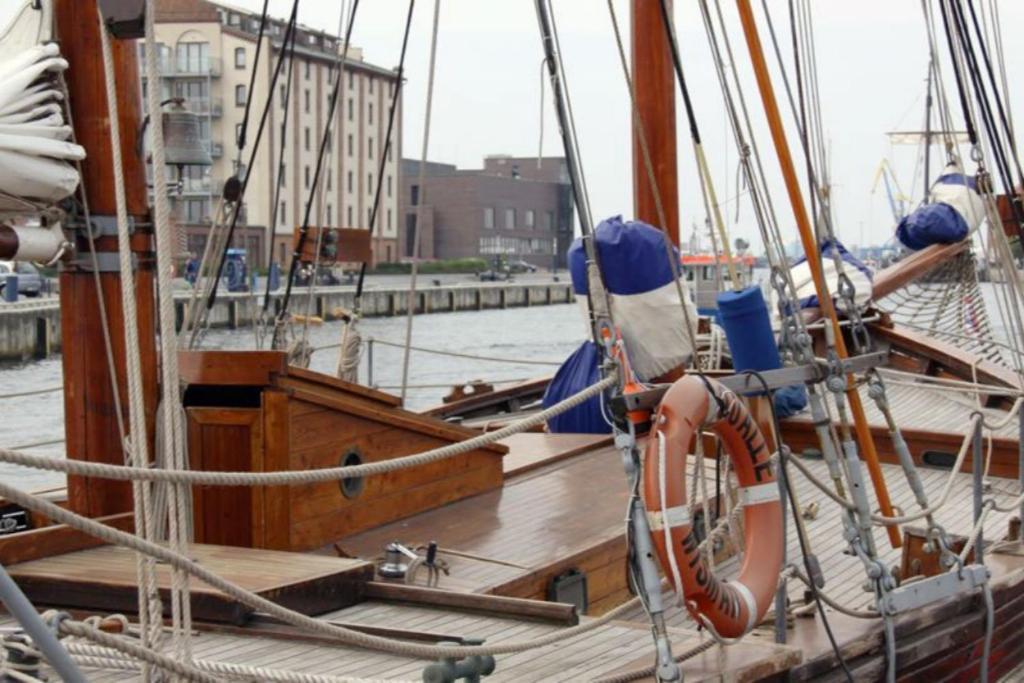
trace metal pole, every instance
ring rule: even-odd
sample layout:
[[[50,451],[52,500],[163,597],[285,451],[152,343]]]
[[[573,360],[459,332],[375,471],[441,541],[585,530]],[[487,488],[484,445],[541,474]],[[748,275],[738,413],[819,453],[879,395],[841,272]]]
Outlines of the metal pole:
[[[973,520],[976,525],[982,513],[982,495],[984,463],[982,429],[982,421],[978,420],[975,426],[973,437],[972,467],[973,475]],[[975,563],[983,564],[983,529],[978,529],[975,545]]]
[[[1021,492],[1024,492],[1024,409],[1018,412],[1019,434],[1018,478]],[[1018,515],[1018,519],[1020,523],[1022,531],[1019,531],[1019,540],[1024,542],[1024,502],[1022,502]]]
[[[47,626],[31,603],[6,571],[0,563],[0,599],[41,651],[47,662],[57,673],[63,681],[73,683],[86,683],[86,679],[58,640],[54,632]]]
[[[367,381],[367,386],[372,387],[374,386],[373,375],[373,368],[374,364],[373,359],[373,355],[374,341],[372,337],[368,339],[367,346],[367,366],[368,364],[367,373],[368,374]]]
[[[787,583],[784,578],[780,583],[775,598],[775,605],[774,634],[776,643],[785,644],[787,639],[786,630],[786,613]],[[781,502],[782,522],[782,564],[786,566],[787,556],[787,533],[788,527],[787,498],[787,476],[784,464],[784,460],[780,458],[777,470],[777,480]],[[812,582],[814,577],[808,577]]]

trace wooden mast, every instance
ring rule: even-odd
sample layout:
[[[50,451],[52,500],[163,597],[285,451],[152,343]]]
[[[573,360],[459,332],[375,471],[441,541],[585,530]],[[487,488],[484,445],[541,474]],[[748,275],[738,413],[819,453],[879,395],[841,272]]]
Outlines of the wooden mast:
[[[671,53],[661,14],[658,0],[631,0],[631,28],[632,76],[636,99],[636,110],[649,147],[655,180],[665,215],[666,225],[661,225],[649,177],[644,164],[639,162],[643,154],[635,124],[633,128],[633,177],[635,212],[636,218],[661,228],[667,233],[673,244],[679,245],[679,216],[674,77]],[[670,12],[672,3],[668,2]]]
[[[836,311],[818,258],[818,245],[803,199],[795,167],[792,159],[749,0],[737,0],[738,10],[766,116],[786,187],[823,315],[829,320],[838,356],[843,360],[849,355],[843,338]],[[859,394],[848,376],[846,394],[854,421],[857,438],[862,450],[882,514],[890,517],[894,515],[886,484],[870,429]],[[902,544],[899,528],[893,526],[886,526],[891,544],[894,548]]]
[[[68,265],[60,273],[60,292],[67,457],[87,461],[123,464],[123,456],[103,334],[111,338],[125,421],[127,425],[127,394],[125,367],[124,313],[121,302],[120,273],[116,270],[117,232],[96,238],[101,274],[99,292],[89,267]],[[66,74],[77,141],[88,151],[83,164],[83,182],[93,221],[107,226],[116,212],[109,125],[96,0],[54,0],[54,12],[62,53],[70,65]],[[135,41],[113,40],[112,50],[120,103],[119,113],[123,171],[129,214],[139,223],[145,223],[148,214],[144,162],[137,143],[142,122],[138,67]],[[153,434],[156,388],[153,261],[150,233],[137,228],[131,243],[138,265],[135,278],[148,438]],[[133,507],[130,483],[68,476],[69,507],[74,511],[91,517],[126,512]],[[77,264],[90,264],[88,242],[80,235],[76,236]],[[97,297],[102,297],[108,313],[108,330],[103,329]]]

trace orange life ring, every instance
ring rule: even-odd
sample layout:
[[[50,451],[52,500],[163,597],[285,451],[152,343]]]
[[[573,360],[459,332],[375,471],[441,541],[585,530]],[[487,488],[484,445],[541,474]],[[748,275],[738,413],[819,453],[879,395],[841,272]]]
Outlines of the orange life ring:
[[[642,496],[660,565],[693,617],[703,624],[705,618],[720,636],[734,638],[747,634],[763,617],[773,600],[783,562],[782,504],[767,442],[743,402],[720,383],[688,375],[675,382],[662,398],[644,455]],[[703,425],[708,427],[720,437],[737,477],[743,510],[746,551],[738,579],[726,582],[715,576],[698,551],[699,544],[690,516],[686,490],[686,462],[691,443]]]

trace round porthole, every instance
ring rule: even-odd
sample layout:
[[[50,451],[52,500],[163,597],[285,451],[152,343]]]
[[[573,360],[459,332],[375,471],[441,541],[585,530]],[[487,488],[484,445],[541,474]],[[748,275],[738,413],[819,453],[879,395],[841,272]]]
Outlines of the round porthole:
[[[351,499],[358,497],[362,493],[365,483],[363,477],[356,477],[344,479],[339,482],[340,490],[345,497]],[[341,457],[340,465],[344,467],[356,466],[362,464],[363,460],[358,449],[352,448]]]

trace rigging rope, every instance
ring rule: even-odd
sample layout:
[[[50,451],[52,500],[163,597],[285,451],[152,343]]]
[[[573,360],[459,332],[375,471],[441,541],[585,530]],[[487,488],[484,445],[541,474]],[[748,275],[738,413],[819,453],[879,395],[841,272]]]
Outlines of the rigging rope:
[[[145,37],[146,70],[149,87],[147,93],[151,119],[153,176],[154,228],[156,263],[157,298],[161,380],[162,437],[168,457],[163,465],[182,470],[188,467],[187,449],[181,401],[181,387],[178,369],[177,342],[173,293],[173,267],[171,209],[167,191],[166,168],[162,118],[160,114],[160,95],[155,32],[156,0],[146,0]],[[191,658],[191,603],[188,574],[181,571],[171,571],[171,593],[173,628],[172,636],[179,660]],[[187,553],[190,535],[191,495],[187,486],[170,487],[167,494],[170,549],[179,554]],[[136,319],[126,319],[126,327],[137,327]],[[128,349],[128,354],[138,354],[138,347]],[[115,180],[123,180],[122,174],[115,173]],[[111,101],[116,103],[116,91]],[[115,165],[120,157],[115,155]]]
[[[150,467],[140,348],[134,274],[130,245],[126,194],[124,178],[117,93],[110,35],[102,13],[98,10],[97,15],[110,134],[110,150],[113,169],[120,275],[119,279],[124,319],[125,359],[130,431],[122,436],[127,462],[136,467]],[[144,646],[157,647],[161,639],[162,609],[153,560],[136,553],[136,572],[138,584],[138,608]],[[144,538],[155,539],[158,533],[154,522],[155,512],[150,485],[142,482],[132,482],[134,526]],[[97,288],[97,296],[102,298],[102,291]],[[148,678],[148,671],[144,671],[144,678]]]
[[[124,466],[27,454],[0,448],[0,461],[53,471],[118,480],[158,481],[177,484],[246,486],[253,485],[285,485],[331,481],[376,475],[422,465],[460,455],[494,443],[515,434],[526,431],[589,400],[614,385],[617,380],[615,376],[608,376],[552,406],[498,430],[413,455],[350,466],[327,468],[303,471],[249,472],[231,472],[176,469],[155,469]]]
[[[427,195],[425,184],[435,78],[437,43],[439,23],[440,0],[435,0],[433,16],[428,68],[428,74],[422,146],[418,172],[419,197],[416,205],[415,220],[416,229],[413,236],[413,248],[410,281],[406,304],[407,313],[405,335],[405,349],[402,366],[400,397],[404,405],[407,394],[408,375],[411,350],[413,322],[417,305],[417,282],[421,237],[423,222],[423,207],[426,203]]]

